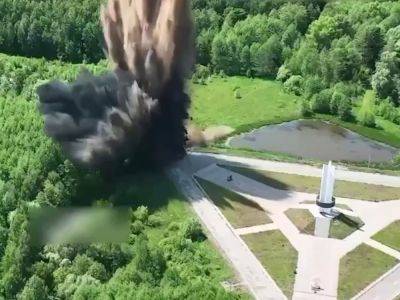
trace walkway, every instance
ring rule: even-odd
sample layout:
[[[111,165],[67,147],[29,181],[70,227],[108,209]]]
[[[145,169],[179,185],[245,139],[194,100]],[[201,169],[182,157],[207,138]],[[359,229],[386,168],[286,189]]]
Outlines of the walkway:
[[[279,229],[278,228],[276,224],[265,224],[263,225],[255,226],[236,229],[235,230],[238,235],[245,235],[258,233],[268,231]]]
[[[269,170],[269,171],[317,177],[321,177],[322,172],[320,168],[312,166],[294,163],[288,163],[241,157],[226,155],[206,153],[198,153],[194,152],[190,154],[190,159],[194,167],[198,170],[216,162],[223,163],[230,163],[236,165],[244,165],[256,169]],[[358,182],[379,185],[398,187],[400,187],[400,177],[380,174],[368,173],[347,170],[343,167],[336,169],[335,175],[336,179],[354,182]]]
[[[313,294],[312,285],[318,283],[322,290],[318,293],[319,299],[328,298],[326,299],[336,298],[338,282],[337,277],[340,257],[337,256],[338,250],[338,244],[336,240],[326,239],[303,235],[301,235],[296,227],[284,214],[285,210],[303,201],[313,199],[317,195],[278,190],[255,181],[249,178],[220,167],[213,165],[196,172],[196,176],[210,181],[216,184],[240,194],[251,200],[257,202],[260,206],[269,211],[269,216],[298,252],[298,262],[296,279],[293,299],[309,299]],[[233,181],[227,181],[226,178],[232,175]]]
[[[185,167],[184,162],[171,169],[168,173],[170,177],[175,183],[177,187],[189,200],[192,204],[192,207],[224,253],[256,299],[287,299],[286,297],[278,287],[275,282],[269,275],[261,264],[250,250],[211,201],[207,199],[195,183],[190,174]]]

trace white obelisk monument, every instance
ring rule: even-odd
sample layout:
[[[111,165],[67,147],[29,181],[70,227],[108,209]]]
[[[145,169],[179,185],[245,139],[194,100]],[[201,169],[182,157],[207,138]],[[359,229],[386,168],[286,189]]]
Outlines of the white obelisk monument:
[[[335,199],[333,195],[335,180],[335,168],[330,160],[329,165],[323,165],[321,185],[319,197],[317,200],[317,203],[320,208],[321,214],[328,217],[334,217],[335,215],[333,208],[335,205]]]

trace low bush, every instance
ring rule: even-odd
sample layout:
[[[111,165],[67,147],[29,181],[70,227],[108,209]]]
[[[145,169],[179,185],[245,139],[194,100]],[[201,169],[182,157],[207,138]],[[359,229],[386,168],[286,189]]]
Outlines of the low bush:
[[[369,127],[374,127],[376,126],[375,117],[375,93],[372,91],[367,91],[364,96],[360,110],[357,116],[357,120],[361,125]]]
[[[313,112],[320,113],[329,114],[331,111],[330,105],[333,93],[331,89],[326,89],[313,96],[311,102],[311,108]]]
[[[303,80],[302,76],[298,75],[293,75],[295,76],[291,76],[284,84],[284,88],[286,92],[292,93],[299,96],[300,95],[302,94],[303,90]]]

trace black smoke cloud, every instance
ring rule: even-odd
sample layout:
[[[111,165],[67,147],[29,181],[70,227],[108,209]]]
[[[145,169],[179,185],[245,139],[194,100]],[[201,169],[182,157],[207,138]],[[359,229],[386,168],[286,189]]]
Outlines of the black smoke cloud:
[[[192,26],[187,1],[181,0],[147,1],[110,0],[107,7],[102,7],[102,20],[104,35],[110,59],[115,65],[114,71],[99,77],[94,76],[87,71],[82,72],[75,82],[70,84],[54,81],[39,87],[37,91],[40,99],[39,108],[44,117],[46,133],[60,144],[67,157],[76,164],[85,168],[109,172],[120,168],[125,165],[145,164],[162,167],[184,156],[187,137],[185,123],[188,118],[189,97],[185,92],[185,79],[189,73],[193,64],[192,55],[193,43],[191,30]]]

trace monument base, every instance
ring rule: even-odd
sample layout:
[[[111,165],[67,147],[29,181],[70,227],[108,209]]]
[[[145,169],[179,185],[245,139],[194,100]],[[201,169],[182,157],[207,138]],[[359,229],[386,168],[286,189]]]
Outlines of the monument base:
[[[320,214],[325,217],[327,218],[331,218],[332,219],[337,217],[340,213],[337,211],[333,209],[335,207],[336,201],[335,197],[332,197],[331,202],[327,203],[328,202],[322,202],[318,200],[320,200],[320,196],[318,194],[317,198],[316,203],[320,208]]]

